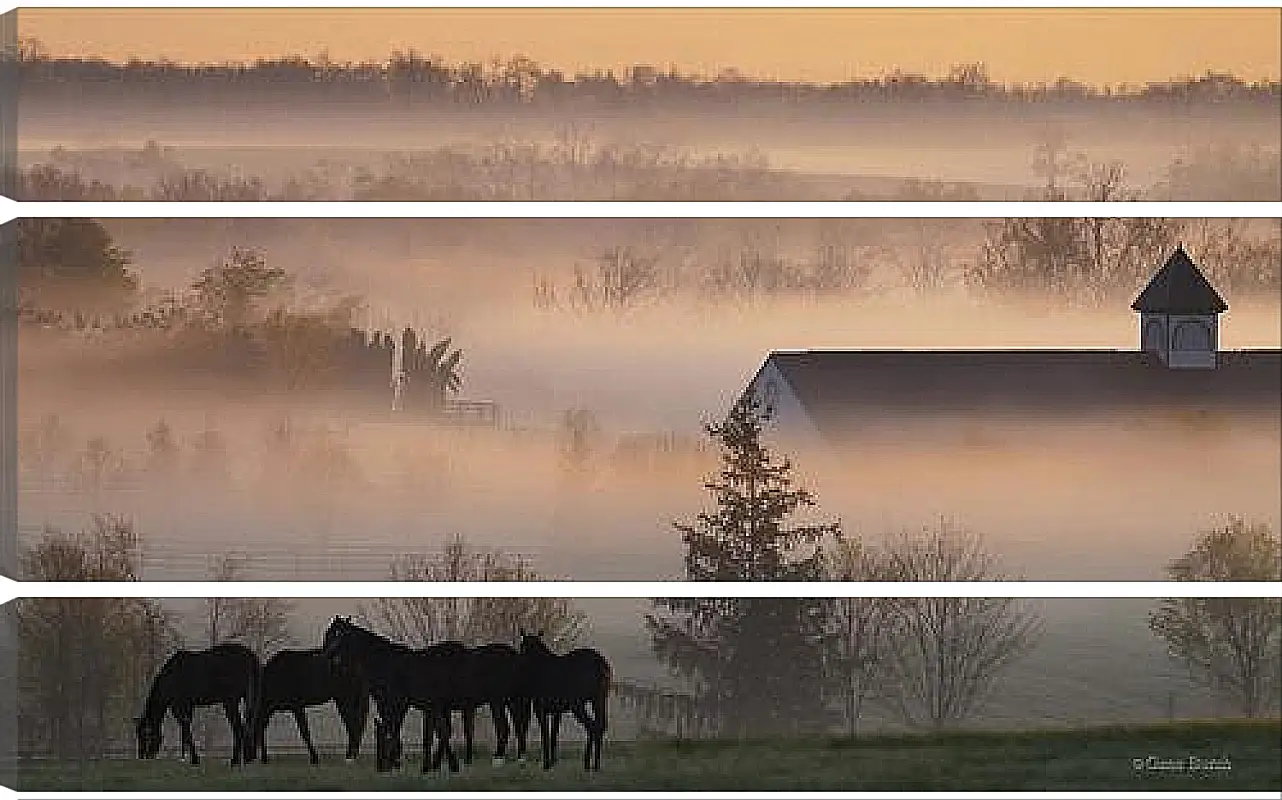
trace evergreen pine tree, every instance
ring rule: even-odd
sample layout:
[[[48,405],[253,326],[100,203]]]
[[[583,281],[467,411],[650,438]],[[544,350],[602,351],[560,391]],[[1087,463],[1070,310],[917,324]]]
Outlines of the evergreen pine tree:
[[[693,680],[702,702],[719,722],[723,733],[742,737],[793,733],[823,720],[825,635],[831,603],[821,598],[665,598],[654,600],[656,613],[646,617],[655,652],[677,674]],[[749,392],[720,423],[710,423],[704,428],[721,449],[721,469],[705,486],[715,499],[716,510],[701,512],[692,524],[674,523],[686,547],[686,579],[693,581],[804,581],[822,579],[824,541],[841,538],[840,523],[789,525],[787,520],[802,508],[815,505],[811,492],[793,485],[790,460],[776,457],[762,441],[764,417],[758,400]]]

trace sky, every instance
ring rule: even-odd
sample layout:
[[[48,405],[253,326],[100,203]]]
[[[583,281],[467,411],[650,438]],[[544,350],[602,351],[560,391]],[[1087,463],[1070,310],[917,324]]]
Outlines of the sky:
[[[22,9],[19,13],[19,35],[39,39],[52,55],[97,56],[120,62],[132,56],[190,62],[248,61],[261,56],[300,55],[315,57],[325,50],[334,61],[383,60],[394,49],[412,48],[455,62],[521,54],[572,74],[584,69],[623,69],[639,63],[710,75],[730,66],[750,76],[825,82],[898,70],[943,76],[953,64],[984,61],[993,79],[1004,82],[1049,81],[1064,76],[1096,85],[1132,84],[1217,71],[1253,80],[1282,76],[1282,10],[1276,9],[280,9]]]

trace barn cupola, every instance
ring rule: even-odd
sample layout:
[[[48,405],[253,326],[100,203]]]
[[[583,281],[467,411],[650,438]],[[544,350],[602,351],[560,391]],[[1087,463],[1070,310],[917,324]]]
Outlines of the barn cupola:
[[[1157,353],[1165,365],[1172,368],[1215,368],[1217,361],[1219,315],[1229,307],[1180,245],[1132,304],[1132,309],[1140,314],[1140,338],[1142,351]]]

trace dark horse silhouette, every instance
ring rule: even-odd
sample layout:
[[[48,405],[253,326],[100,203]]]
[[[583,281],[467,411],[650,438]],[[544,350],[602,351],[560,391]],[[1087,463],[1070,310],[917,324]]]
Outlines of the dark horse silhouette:
[[[550,769],[555,763],[561,716],[568,710],[583,726],[589,737],[584,752],[584,768],[590,771],[600,769],[600,760],[608,718],[607,706],[612,674],[608,661],[596,649],[580,648],[563,655],[554,654],[544,642],[541,634],[522,633],[520,651],[526,694],[532,699],[533,711],[539,722],[544,769]],[[593,713],[588,715],[589,703]]]
[[[357,670],[346,668],[326,657],[321,649],[297,650],[286,649],[275,654],[264,665],[253,730],[261,762],[268,763],[266,730],[272,716],[281,711],[292,711],[300,735],[307,747],[312,765],[320,762],[313,743],[306,714],[306,708],[334,702],[349,738],[345,757],[350,761],[357,758],[368,717],[369,705],[369,688],[364,678]]]
[[[524,690],[521,655],[517,649],[507,644],[487,644],[465,650],[463,674],[460,683],[461,695],[452,709],[462,712],[465,743],[465,763],[471,763],[473,754],[474,718],[476,709],[483,705],[489,705],[496,738],[493,760],[496,764],[506,760],[509,738],[514,731],[516,738],[516,757],[524,760],[531,714],[531,700]]]
[[[381,726],[386,725],[388,729],[379,731],[379,740],[393,736],[399,752],[399,731],[408,709],[417,708],[424,712],[423,771],[439,769],[443,759],[448,759],[450,771],[459,771],[459,762],[450,745],[450,708],[460,694],[457,683],[461,670],[461,645],[447,644],[416,650],[363,628],[344,617],[335,617],[325,633],[323,653],[340,665],[357,668],[368,682]],[[439,740],[439,745],[433,753],[433,739]]]
[[[460,668],[456,683],[459,694],[451,703],[450,711],[458,711],[462,714],[465,745],[463,763],[472,764],[474,749],[475,711],[482,706],[489,706],[496,736],[493,764],[506,762],[509,741],[514,732],[516,737],[516,757],[523,761],[525,757],[531,711],[531,700],[524,694],[519,651],[507,644],[491,644],[468,649],[457,642],[446,642],[437,646],[452,651],[460,657]],[[377,763],[380,769],[395,769],[401,766],[400,721],[375,718]]]
[[[162,743],[162,723],[166,712],[170,712],[180,726],[182,746],[193,765],[200,763],[191,730],[194,708],[222,703],[233,734],[232,766],[254,759],[253,737],[250,726],[261,682],[261,665],[256,655],[248,648],[236,643],[225,643],[200,651],[179,650],[164,663],[153,681],[142,714],[135,719],[139,759],[155,758]],[[240,714],[243,701],[245,714]]]

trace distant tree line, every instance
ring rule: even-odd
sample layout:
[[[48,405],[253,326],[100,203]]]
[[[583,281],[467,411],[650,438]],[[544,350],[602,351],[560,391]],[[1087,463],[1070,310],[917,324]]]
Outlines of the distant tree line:
[[[1129,102],[1155,106],[1256,105],[1266,107],[1282,97],[1282,82],[1271,80],[1249,82],[1222,71],[1137,85],[1093,86],[1064,76],[1052,82],[1005,84],[992,79],[983,63],[957,64],[943,77],[896,71],[878,77],[858,78],[826,84],[751,78],[731,68],[709,77],[639,64],[616,75],[612,69],[568,74],[520,56],[454,64],[412,49],[393,52],[386,60],[354,63],[292,56],[257,60],[251,63],[191,64],[133,59],[119,64],[102,59],[51,56],[37,40],[24,39],[18,49],[19,75],[25,92],[83,91],[148,93],[182,89],[204,95],[251,90],[287,90],[292,98],[350,96],[411,105],[476,105],[692,107],[751,104],[805,105],[829,110],[835,104],[927,101],[1114,105]]]
[[[699,153],[686,148],[660,144],[597,141],[568,124],[549,141],[509,139],[429,148],[411,153],[382,152],[374,159],[325,159],[273,179],[185,165],[174,148],[149,140],[136,150],[76,151],[54,146],[40,161],[19,170],[16,193],[27,201],[95,201],[232,202],[349,200],[366,201],[751,201],[885,200],[952,201],[1021,199],[1014,189],[993,190],[983,196],[970,184],[911,178],[889,190],[871,191],[839,179],[817,184],[774,167],[766,154],[752,148],[736,153]],[[1202,201],[1277,201],[1282,194],[1282,154],[1265,146],[1224,144],[1201,145],[1176,157],[1158,181],[1141,194],[1126,186],[1114,163],[1084,164],[1081,156],[1059,151],[1054,167],[1066,171],[1057,187],[1069,191],[1065,198],[1142,199]],[[1048,166],[1039,152],[1036,168],[1043,174]]]
[[[186,289],[149,303],[140,302],[138,277],[131,271],[132,255],[116,246],[103,225],[91,219],[19,219],[19,322],[48,328],[102,334],[110,331],[168,339],[168,357],[180,360],[183,369],[230,375],[266,375],[286,390],[329,388],[361,390],[391,404],[396,341],[390,333],[356,328],[353,321],[361,306],[358,298],[346,297],[321,307],[299,308],[285,297],[294,280],[283,270],[267,263],[265,255],[255,248],[234,248],[223,261],[202,271]],[[406,376],[413,408],[434,412],[444,409],[448,397],[461,390],[461,353],[448,339],[428,345],[409,327],[401,332],[401,372]]]

